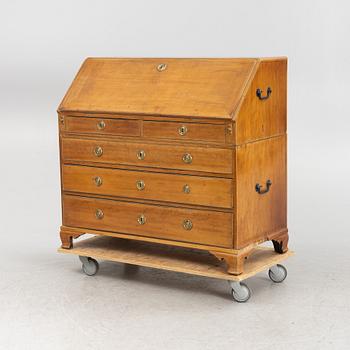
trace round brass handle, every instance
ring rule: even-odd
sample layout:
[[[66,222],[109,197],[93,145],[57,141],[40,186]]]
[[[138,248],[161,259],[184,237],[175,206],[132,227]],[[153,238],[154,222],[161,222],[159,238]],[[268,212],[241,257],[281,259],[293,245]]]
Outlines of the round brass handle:
[[[98,146],[97,145],[94,149],[94,153],[96,157],[101,157],[103,153],[103,151],[102,147]]]
[[[193,228],[193,224],[191,220],[187,219],[186,218],[183,222],[183,228],[186,230],[191,230]]]
[[[188,153],[187,153],[185,154],[184,154],[182,158],[183,162],[187,164],[191,164],[193,159],[192,155]]]
[[[190,192],[190,186],[187,184],[186,183],[183,187],[183,192],[187,194],[191,193]]]
[[[98,187],[102,185],[103,182],[101,177],[97,176],[94,178],[94,181],[96,185],[97,187],[98,185]]]
[[[137,219],[137,220],[140,225],[144,225],[146,222],[146,218],[142,213]]]
[[[141,160],[145,159],[145,155],[146,155],[144,150],[140,150],[138,151],[137,152],[137,157],[140,161]]]
[[[97,123],[97,127],[99,130],[103,130],[106,126],[105,122],[102,120]]]
[[[96,209],[95,213],[95,217],[100,220],[103,219],[104,215],[103,211],[100,209]]]
[[[181,136],[183,136],[187,134],[188,130],[188,128],[184,125],[183,125],[179,127],[178,132]]]
[[[145,188],[145,184],[143,180],[138,180],[136,183],[136,188],[140,191],[144,189]]]

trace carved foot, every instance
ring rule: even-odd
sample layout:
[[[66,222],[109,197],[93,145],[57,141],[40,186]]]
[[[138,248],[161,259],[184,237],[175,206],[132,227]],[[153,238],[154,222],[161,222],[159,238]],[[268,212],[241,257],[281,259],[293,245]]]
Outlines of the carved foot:
[[[272,240],[275,252],[282,254],[288,251],[288,242],[289,238],[288,231],[285,231],[281,234],[276,236],[271,239]]]
[[[247,257],[248,257],[252,250],[252,249],[253,248],[249,247],[246,249],[242,249],[242,251],[235,254],[231,254],[213,251],[210,251],[210,253],[220,260],[225,261],[225,262],[227,266],[227,271],[229,274],[238,275],[242,274],[244,270],[244,262]]]
[[[73,246],[73,238],[75,239],[82,235],[75,232],[70,231],[66,229],[61,228],[60,232],[60,236],[62,244],[61,247],[67,249],[71,249]]]

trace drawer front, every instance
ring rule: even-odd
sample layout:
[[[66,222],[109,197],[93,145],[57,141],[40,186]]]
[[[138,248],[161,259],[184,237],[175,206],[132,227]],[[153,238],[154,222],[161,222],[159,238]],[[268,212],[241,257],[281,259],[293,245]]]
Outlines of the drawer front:
[[[186,140],[212,142],[225,143],[226,125],[210,124],[187,123],[173,122],[166,122],[148,121],[144,121],[143,126],[143,134],[145,137],[152,138]]]
[[[112,164],[119,164],[143,166],[148,167],[208,172],[217,173],[232,174],[232,150],[215,148],[177,146],[133,143],[99,140],[92,140],[68,138],[63,138],[61,145],[63,162],[70,162],[79,161]]]
[[[83,133],[94,134],[107,135],[130,136],[140,136],[140,122],[137,120],[98,118],[74,117],[65,117],[65,131],[75,133]]]
[[[138,235],[143,236],[202,244],[232,248],[232,214],[205,210],[185,209],[139,204],[65,195],[63,198],[63,224],[67,226]]]
[[[63,190],[67,191],[125,197],[140,199],[146,199],[216,207],[231,208],[232,206],[231,194],[232,186],[232,180],[194,176],[177,175],[153,173],[92,167],[71,165],[65,165],[62,172],[63,176]]]

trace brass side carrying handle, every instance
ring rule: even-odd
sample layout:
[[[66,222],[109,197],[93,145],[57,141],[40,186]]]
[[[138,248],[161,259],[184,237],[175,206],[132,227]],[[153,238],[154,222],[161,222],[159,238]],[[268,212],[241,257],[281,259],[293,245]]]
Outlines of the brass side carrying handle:
[[[97,157],[101,157],[103,153],[103,151],[102,147],[98,146],[97,145],[94,149],[94,155]]]
[[[262,189],[263,186],[258,183],[255,185],[255,189],[257,193],[261,194],[265,194],[265,193],[269,192],[269,190],[272,184],[272,181],[271,180],[267,180],[266,183],[266,188],[264,189]]]
[[[183,162],[187,164],[191,164],[193,159],[192,155],[188,153],[187,153],[185,154],[184,154],[182,158]]]
[[[259,88],[256,90],[256,94],[257,96],[260,100],[264,100],[268,99],[272,92],[272,91],[271,87],[268,87],[267,90],[267,94],[264,96],[262,96],[263,92],[264,91]]]

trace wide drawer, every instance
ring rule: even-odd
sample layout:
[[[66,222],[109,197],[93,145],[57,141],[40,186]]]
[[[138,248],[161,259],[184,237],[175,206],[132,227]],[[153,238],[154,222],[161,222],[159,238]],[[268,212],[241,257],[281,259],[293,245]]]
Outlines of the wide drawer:
[[[190,123],[154,121],[144,121],[143,126],[143,133],[144,137],[152,138],[167,139],[175,139],[183,141],[187,140],[211,142],[224,143],[226,135],[226,126],[222,124],[212,124]]]
[[[63,195],[63,225],[85,229],[100,230],[173,240],[231,248],[232,246],[232,214],[205,210],[175,208],[141,204],[74,196]]]
[[[61,146],[63,162],[72,162],[77,161],[92,162],[110,164],[120,164],[141,166],[158,168],[177,169],[191,171],[199,171],[217,173],[232,174],[232,150],[228,149],[213,148],[189,146],[165,145],[100,140],[69,138],[62,138]]]
[[[231,208],[232,206],[231,194],[232,188],[232,180],[194,176],[164,174],[92,167],[71,165],[64,165],[62,173],[63,177],[63,190],[67,191],[78,192],[143,199],[155,200],[216,207]]]
[[[65,132],[80,133],[95,134],[106,135],[129,136],[140,136],[140,121],[136,120],[118,119],[99,118],[85,117],[71,117],[67,116],[65,119]]]

